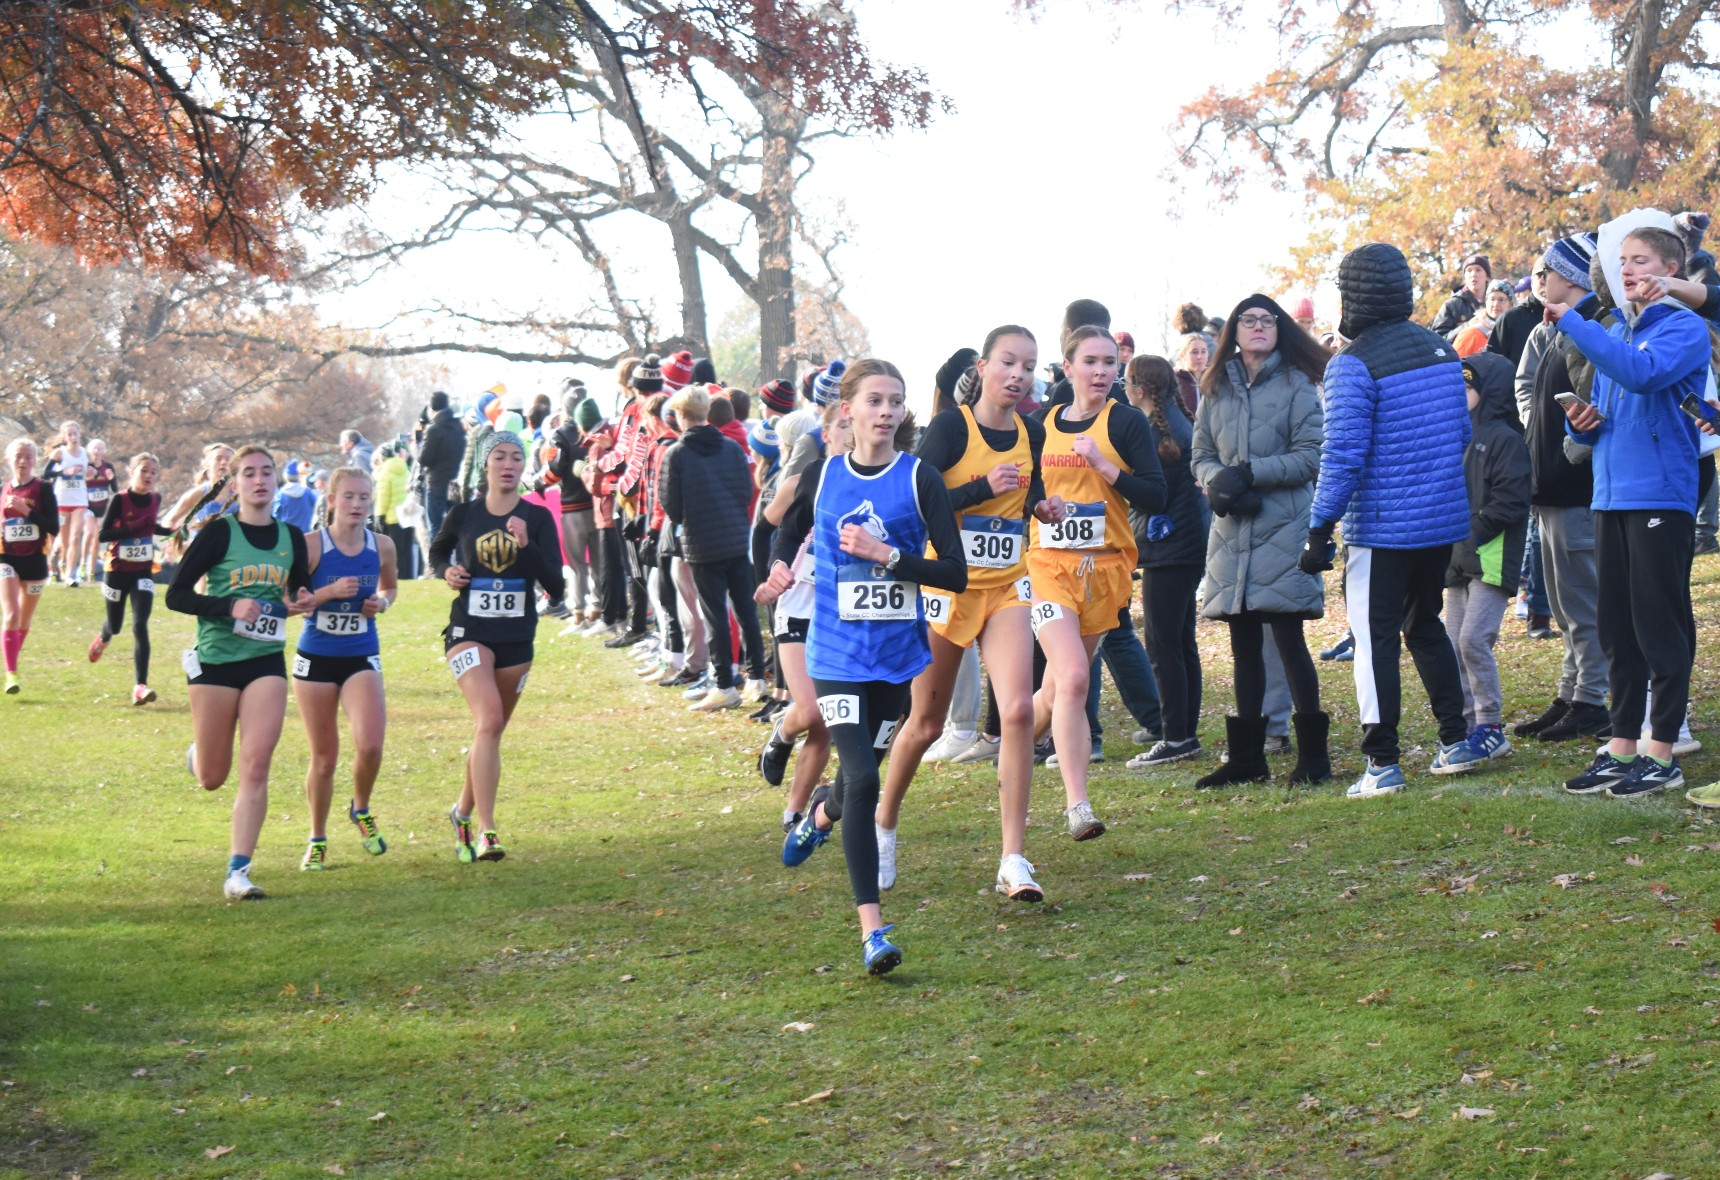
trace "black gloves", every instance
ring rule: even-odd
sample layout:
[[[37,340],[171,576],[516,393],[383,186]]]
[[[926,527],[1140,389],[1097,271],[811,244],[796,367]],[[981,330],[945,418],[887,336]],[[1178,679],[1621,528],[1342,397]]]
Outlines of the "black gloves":
[[[1305,573],[1316,574],[1333,569],[1336,552],[1334,538],[1334,526],[1328,525],[1315,528],[1311,527],[1298,561],[1299,568]]]
[[[1223,469],[1207,483],[1206,489],[1210,505],[1216,515],[1253,516],[1261,510],[1262,502],[1260,495],[1253,491],[1253,479],[1250,464],[1240,463]]]

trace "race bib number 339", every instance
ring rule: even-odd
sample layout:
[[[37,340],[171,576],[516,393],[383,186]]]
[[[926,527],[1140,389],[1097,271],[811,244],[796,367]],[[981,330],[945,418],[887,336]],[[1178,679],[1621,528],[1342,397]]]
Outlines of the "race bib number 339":
[[[233,621],[233,633],[244,638],[261,642],[279,642],[284,640],[286,612],[280,603],[264,602],[262,611],[255,619],[248,622],[237,619]]]

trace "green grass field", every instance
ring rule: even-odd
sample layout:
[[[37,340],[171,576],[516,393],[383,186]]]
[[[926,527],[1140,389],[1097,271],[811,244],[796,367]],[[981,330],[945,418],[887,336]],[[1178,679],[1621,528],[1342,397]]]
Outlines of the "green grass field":
[[[392,849],[369,859],[350,828],[332,830],[331,872],[304,875],[303,728],[290,710],[254,876],[270,900],[236,905],[220,898],[230,798],[198,789],[183,767],[190,726],[177,656],[190,627],[157,612],[157,706],[130,709],[129,635],[93,669],[82,656],[101,606],[97,590],[50,587],[25,654],[25,693],[1,700],[0,1177],[690,1176],[904,1175],[1277,1177],[1719,1176],[1720,828],[1673,797],[1631,803],[1564,797],[1556,784],[1589,758],[1582,747],[1524,747],[1495,769],[1457,780],[1413,773],[1408,794],[1364,803],[1342,798],[1360,766],[1348,665],[1322,665],[1340,780],[1322,789],[1196,794],[1188,786],[1211,761],[1148,775],[1124,769],[1131,724],[1113,712],[1092,793],[1111,831],[1095,844],[1061,838],[1057,773],[1041,769],[1029,847],[1049,903],[1026,909],[995,896],[996,793],[990,768],[926,768],[910,797],[902,828],[901,882],[886,903],[907,961],[887,979],[865,977],[838,843],[793,872],[779,862],[781,798],[752,769],[761,730],[737,717],[694,718],[590,639],[545,640],[504,750],[501,864],[457,865],[443,816],[459,785],[467,716],[438,657],[446,591],[414,583],[384,625],[392,731],[374,806]],[[1500,650],[1512,720],[1544,706],[1559,650],[1508,622]],[[1697,734],[1711,745],[1719,564],[1703,560]],[[1230,687],[1220,631],[1209,630],[1205,740],[1218,741]],[[1425,701],[1409,676],[1407,739],[1433,742]],[[1707,752],[1686,767],[1696,783],[1720,773]]]

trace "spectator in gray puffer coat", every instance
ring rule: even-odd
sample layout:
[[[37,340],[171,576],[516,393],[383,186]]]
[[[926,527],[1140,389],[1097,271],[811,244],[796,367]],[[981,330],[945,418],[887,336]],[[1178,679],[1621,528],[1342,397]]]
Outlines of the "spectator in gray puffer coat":
[[[743,449],[708,423],[710,396],[703,387],[692,386],[678,392],[668,404],[683,429],[680,441],[665,453],[658,487],[666,517],[678,527],[681,550],[690,568],[706,624],[716,686],[691,706],[698,712],[732,708],[741,702],[734,678],[729,616],[731,604],[741,629],[751,689],[762,692],[765,669],[764,643],[753,595],[756,587],[751,558],[751,465]]]
[[[1291,783],[1315,783],[1330,777],[1328,750],[1329,717],[1320,708],[1318,679],[1303,637],[1303,621],[1324,614],[1324,595],[1320,577],[1299,567],[1307,517],[1313,498],[1323,436],[1323,415],[1317,383],[1329,356],[1273,299],[1257,294],[1242,300],[1227,319],[1212,363],[1203,378],[1192,443],[1193,474],[1205,486],[1214,517],[1207,549],[1202,614],[1229,624],[1238,716],[1227,718],[1228,761],[1196,783],[1197,788],[1270,778],[1264,752],[1266,671],[1263,655],[1264,630],[1270,626],[1291,690],[1299,755]]]

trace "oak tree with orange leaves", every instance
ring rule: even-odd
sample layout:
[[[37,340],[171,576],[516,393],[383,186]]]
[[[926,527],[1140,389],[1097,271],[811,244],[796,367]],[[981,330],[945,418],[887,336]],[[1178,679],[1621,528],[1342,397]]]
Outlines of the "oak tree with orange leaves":
[[[1720,198],[1720,130],[1712,116],[1708,77],[1720,68],[1720,55],[1711,54],[1720,0],[1441,0],[1429,5],[1351,0],[1310,5],[1298,0],[1180,0],[1180,8],[1212,11],[1227,25],[1277,28],[1279,62],[1267,76],[1239,87],[1214,87],[1181,111],[1181,165],[1227,195],[1249,175],[1264,174],[1281,186],[1304,186],[1309,216],[1307,236],[1284,269],[1285,278],[1309,280],[1327,273],[1341,252],[1366,240],[1390,241],[1405,250],[1423,283],[1428,312],[1444,297],[1445,279],[1470,250],[1491,254],[1496,274],[1525,273],[1546,244],[1636,206],[1707,210]],[[1538,51],[1544,45],[1572,65],[1554,65]]]

